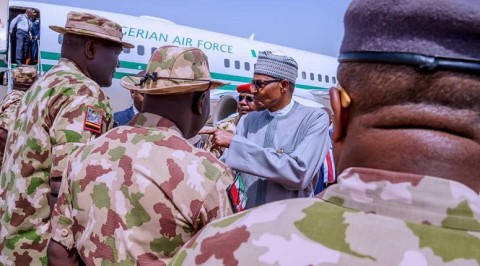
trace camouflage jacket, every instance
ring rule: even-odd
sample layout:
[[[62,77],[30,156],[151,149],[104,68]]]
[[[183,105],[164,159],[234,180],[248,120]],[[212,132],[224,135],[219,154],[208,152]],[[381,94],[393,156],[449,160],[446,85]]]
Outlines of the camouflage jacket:
[[[320,195],[322,199],[314,198],[293,199],[280,201],[261,206],[212,223],[180,250],[170,265],[374,265],[480,265],[480,197],[476,192],[460,183],[439,178],[361,168],[349,168],[338,177],[338,183],[329,187]]]
[[[60,177],[65,167],[70,153],[86,143],[111,127],[113,122],[111,108],[108,100],[99,85],[81,73],[74,63],[66,59],[61,59],[59,63],[37,80],[22,98],[17,110],[17,116],[10,129],[5,150],[0,187],[0,264],[9,265],[40,265],[46,263],[46,247],[50,236],[48,230],[50,224],[49,220],[50,212],[48,198],[50,190],[49,181],[51,177]],[[91,130],[99,132],[94,134]]]
[[[87,265],[144,265],[150,263],[161,265],[168,262],[180,247],[205,225],[214,219],[233,214],[226,193],[226,187],[234,181],[230,170],[210,153],[194,147],[184,139],[179,129],[168,119],[149,113],[141,113],[136,115],[128,125],[115,128],[105,134],[74,154],[64,175],[59,198],[52,217],[52,238],[69,249],[75,247]]]
[[[25,93],[25,91],[19,90],[14,90],[7,95],[0,103],[0,130],[7,132],[9,131],[9,127],[14,123],[16,113],[16,109],[19,104],[22,97]],[[4,149],[6,143],[4,143],[5,140],[1,137],[0,142],[0,159],[3,159]],[[0,169],[2,165],[0,160]]]
[[[6,129],[8,132],[9,125],[11,125],[15,119],[15,114],[16,108],[19,104],[22,97],[25,93],[25,91],[19,90],[13,90],[12,92],[7,95],[6,96],[0,103],[0,127]]]
[[[236,126],[240,118],[239,114],[237,113],[234,115],[226,118],[218,122],[217,126],[214,128],[220,129],[225,131],[229,131],[235,133]],[[213,135],[209,135],[205,142],[203,146],[205,150],[212,152],[215,156],[216,158],[220,158],[221,157],[223,153],[225,148],[221,147],[213,147]]]

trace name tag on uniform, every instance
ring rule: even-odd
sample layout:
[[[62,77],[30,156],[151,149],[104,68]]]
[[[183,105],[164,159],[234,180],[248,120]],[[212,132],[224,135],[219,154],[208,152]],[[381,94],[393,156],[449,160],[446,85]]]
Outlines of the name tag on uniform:
[[[102,133],[103,116],[104,114],[103,110],[93,106],[87,106],[84,123],[84,129],[92,132],[98,134]]]

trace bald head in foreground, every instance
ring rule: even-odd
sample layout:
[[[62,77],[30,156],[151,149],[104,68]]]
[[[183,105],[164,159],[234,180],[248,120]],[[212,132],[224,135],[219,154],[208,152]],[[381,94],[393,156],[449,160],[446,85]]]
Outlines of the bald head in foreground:
[[[341,86],[330,90],[331,102],[334,113],[334,149],[339,175],[337,184],[329,187],[316,199],[299,199],[279,201],[212,223],[180,250],[171,265],[455,265],[480,265],[480,181],[478,169],[480,162],[480,46],[480,2],[469,0],[353,0],[345,16],[345,35],[340,53],[338,75]]]

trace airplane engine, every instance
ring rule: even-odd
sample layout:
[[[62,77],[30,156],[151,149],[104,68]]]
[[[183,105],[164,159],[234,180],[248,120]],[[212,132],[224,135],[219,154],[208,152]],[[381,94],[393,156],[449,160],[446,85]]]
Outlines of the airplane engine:
[[[218,122],[226,118],[237,111],[237,101],[234,95],[228,94],[226,94],[221,97],[216,104],[214,110],[213,109],[212,120],[213,126],[216,126]]]

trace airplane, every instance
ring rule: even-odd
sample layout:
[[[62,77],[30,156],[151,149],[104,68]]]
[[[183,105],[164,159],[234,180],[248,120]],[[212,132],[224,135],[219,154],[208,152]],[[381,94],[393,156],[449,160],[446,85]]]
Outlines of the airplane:
[[[165,45],[173,45],[200,48],[208,56],[212,78],[231,83],[211,92],[212,103],[211,122],[215,123],[236,111],[236,86],[240,84],[249,83],[253,76],[253,69],[259,51],[267,50],[280,51],[294,58],[299,66],[299,73],[294,94],[294,100],[308,106],[321,107],[329,106],[328,99],[328,88],[337,85],[336,72],[338,64],[336,58],[328,56],[254,40],[254,34],[246,38],[238,37],[175,24],[169,20],[148,16],[139,17],[116,13],[72,7],[33,2],[0,0],[0,71],[8,70],[15,66],[12,59],[15,55],[15,51],[7,44],[14,39],[14,34],[9,39],[8,32],[9,22],[19,14],[23,14],[27,8],[36,10],[40,20],[40,39],[37,69],[41,75],[48,70],[59,61],[61,44],[63,36],[49,29],[49,25],[65,26],[67,13],[72,10],[96,14],[108,18],[121,24],[124,40],[135,45],[132,49],[125,48],[120,56],[120,66],[117,70],[111,87],[103,89],[109,98],[114,112],[130,107],[131,102],[128,91],[119,85],[119,79],[127,75],[134,75],[145,69],[150,56],[156,48]],[[4,96],[9,89],[5,86],[0,86],[0,98]]]

